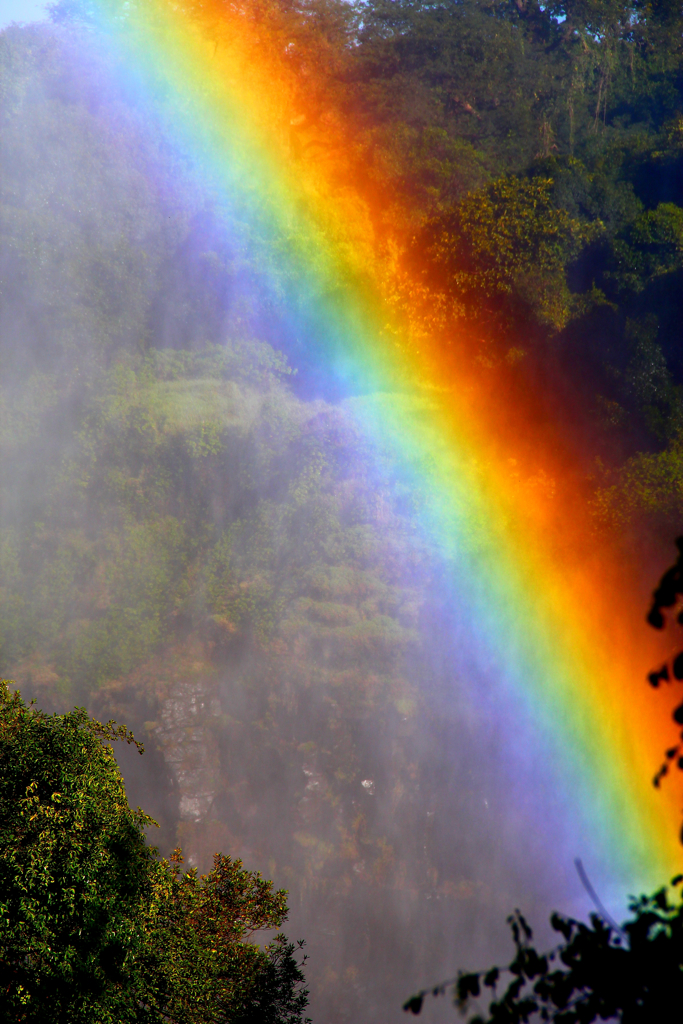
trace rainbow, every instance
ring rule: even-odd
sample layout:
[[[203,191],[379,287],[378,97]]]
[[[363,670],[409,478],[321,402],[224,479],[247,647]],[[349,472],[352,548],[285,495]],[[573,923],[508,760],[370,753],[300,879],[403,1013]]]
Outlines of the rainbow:
[[[511,789],[530,849],[547,850],[570,866],[572,856],[581,856],[597,882],[631,891],[665,882],[680,869],[679,804],[674,780],[657,792],[650,783],[671,732],[672,691],[652,692],[645,684],[646,672],[662,658],[662,639],[645,626],[643,596],[635,569],[593,533],[586,509],[588,497],[570,449],[553,424],[540,425],[533,396],[491,393],[492,379],[425,325],[422,285],[399,271],[387,218],[397,240],[411,227],[401,210],[377,206],[376,193],[392,187],[389,179],[362,189],[354,179],[353,127],[332,110],[321,110],[321,68],[334,54],[311,51],[305,75],[296,74],[288,60],[287,26],[275,7],[206,0],[201,3],[151,0],[128,4],[96,0],[96,22],[150,126],[187,162],[197,186],[218,197],[291,274],[284,331],[293,339],[306,338],[318,366],[348,397],[345,404],[371,439],[393,448],[424,500],[421,523],[444,559],[462,617],[471,676],[460,681],[473,705],[500,723],[502,754],[511,771]],[[294,144],[301,125],[315,137],[307,159]]]

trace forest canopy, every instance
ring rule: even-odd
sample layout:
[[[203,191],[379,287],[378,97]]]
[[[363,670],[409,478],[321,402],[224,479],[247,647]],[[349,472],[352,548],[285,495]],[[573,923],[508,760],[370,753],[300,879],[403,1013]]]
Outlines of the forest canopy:
[[[679,480],[681,354],[678,342],[683,250],[681,12],[676,4],[488,2],[427,3],[396,0],[354,4],[333,0],[309,0],[291,4],[242,4],[243,16],[264,23],[309,94],[308,112],[289,128],[293,160],[321,159],[329,142],[325,126],[337,117],[352,126],[344,161],[360,195],[372,196],[377,237],[396,235],[406,266],[428,283],[425,316],[446,346],[463,337],[472,358],[512,364],[510,371],[563,394],[563,407],[589,437],[596,483],[595,517],[608,528],[671,534],[680,511]],[[228,252],[217,206],[162,217],[141,165],[102,163],[104,139],[81,156],[92,181],[112,177],[106,200],[111,221],[145,236],[143,267],[133,237],[100,230],[100,236],[129,246],[122,261],[113,252],[98,256],[98,273],[108,268],[83,309],[103,343],[187,346],[220,341],[228,311],[266,340],[276,340],[277,307],[264,314],[263,293],[242,224],[242,250]],[[8,315],[20,318],[27,292],[39,297],[45,288],[20,261],[38,223],[9,241],[13,273],[5,275]],[[46,59],[45,46],[57,53],[57,44],[24,39],[23,75],[49,76],[48,104],[77,91],[74,74]],[[66,174],[60,226],[41,225],[42,237],[68,239],[75,224],[63,220],[70,202],[95,223],[104,215],[98,192],[91,197],[89,215],[72,175]],[[86,0],[63,0],[52,8],[57,25],[88,26],[92,13]],[[22,133],[14,71],[3,131],[7,153]],[[116,110],[118,160],[132,143],[140,147],[133,117]],[[74,279],[45,299],[56,328],[77,284]],[[38,170],[11,185],[11,159],[5,173],[14,198],[46,185]],[[220,30],[203,7],[186,0],[208,35]],[[299,370],[313,370],[305,342],[296,358]],[[261,247],[270,275],[280,273]],[[6,209],[10,233],[15,200]],[[126,293],[125,308],[118,309],[116,296]],[[297,283],[282,280],[283,296]],[[85,251],[73,241],[63,252]]]

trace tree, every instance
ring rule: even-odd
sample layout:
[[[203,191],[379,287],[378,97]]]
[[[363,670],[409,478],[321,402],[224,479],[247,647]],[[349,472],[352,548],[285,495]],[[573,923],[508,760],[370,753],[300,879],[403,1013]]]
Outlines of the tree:
[[[153,878],[147,941],[144,957],[145,968],[156,980],[152,1000],[162,1018],[189,1024],[203,1024],[208,1021],[235,1024],[297,1024],[308,1002],[307,993],[299,989],[304,977],[293,958],[294,948],[282,934],[263,950],[249,940],[255,932],[278,926],[287,915],[285,891],[272,892],[272,883],[243,868],[241,862],[217,853],[212,871],[200,877],[195,870],[181,871],[182,855],[177,849],[168,862],[164,860]]]
[[[136,1020],[139,979],[137,971],[130,972],[144,944],[143,915],[149,892],[153,853],[144,840],[143,827],[152,820],[128,807],[121,777],[108,741],[120,738],[133,742],[128,731],[91,721],[82,708],[64,716],[48,716],[26,704],[4,684],[0,693],[0,979],[4,1021],[59,1021]]]
[[[570,315],[572,300],[565,279],[565,267],[589,237],[585,227],[555,205],[552,196],[553,179],[537,177],[531,178],[501,177],[478,191],[471,192],[455,207],[427,221],[415,240],[415,248],[437,284],[446,289],[467,311],[471,317],[500,324],[523,326],[532,318],[555,328],[563,327]]]
[[[541,954],[532,946],[533,932],[518,909],[508,920],[517,954],[507,968],[493,967],[477,972],[461,972],[455,980],[435,986],[431,991],[435,997],[452,987],[456,1006],[464,1013],[485,989],[492,993],[487,1015],[474,1015],[469,1024],[520,1024],[533,1018],[563,1024],[590,1024],[594,1021],[618,1019],[624,1024],[646,1024],[668,1020],[683,1001],[683,897],[672,903],[665,887],[650,895],[631,900],[632,918],[619,927],[594,898],[600,912],[591,915],[590,926],[555,912],[551,915],[551,926],[563,939],[553,950]],[[662,629],[666,623],[665,610],[675,608],[683,594],[683,536],[677,539],[679,559],[663,576],[654,594],[647,620],[654,628]],[[649,681],[654,687],[673,678],[683,681],[683,650],[670,661],[649,675]],[[683,770],[680,745],[667,751],[665,762],[653,781],[657,787],[673,761]],[[428,989],[414,994],[403,1006],[405,1011],[420,1015]],[[683,702],[672,713],[677,726],[683,725]],[[510,979],[500,998],[496,990],[502,976]],[[683,883],[683,874],[671,880],[674,887]],[[683,626],[683,611],[677,612],[677,623]],[[576,862],[583,880],[582,867]]]
[[[672,1008],[679,1006],[683,997],[683,973],[681,969],[681,950],[683,946],[683,903],[672,905],[664,888],[651,896],[642,896],[630,904],[634,918],[618,928],[593,913],[589,926],[555,912],[550,919],[553,929],[562,935],[563,941],[553,950],[540,955],[532,945],[532,930],[518,910],[509,919],[517,954],[508,967],[473,973],[461,973],[454,984],[456,1006],[464,1013],[485,988],[492,992],[493,997],[486,1015],[472,1017],[470,1024],[518,1024],[538,1014],[543,1021],[555,1021],[559,1024],[590,1024],[594,1021],[618,1018],[624,1024],[644,1024],[671,1019]],[[413,996],[403,1008],[419,1015],[425,992]],[[496,985],[505,973],[512,978],[501,997],[496,998]],[[433,991],[443,991],[443,985]]]
[[[111,741],[136,742],[125,727],[95,722],[81,707],[65,715],[48,715],[24,701],[3,682],[0,700],[0,1021],[117,1024],[169,1021],[187,1024],[264,1021],[273,1024],[300,1023],[307,1001],[301,970],[284,935],[262,950],[250,940],[255,930],[279,926],[286,916],[286,893],[226,856],[216,855],[213,871],[206,876],[181,872],[182,855],[177,850],[170,861],[160,860],[146,841],[143,828],[154,823],[143,811],[129,809]]]

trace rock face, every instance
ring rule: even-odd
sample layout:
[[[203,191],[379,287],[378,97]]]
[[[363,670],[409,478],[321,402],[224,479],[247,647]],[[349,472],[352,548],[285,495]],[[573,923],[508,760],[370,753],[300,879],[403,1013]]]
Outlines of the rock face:
[[[209,688],[204,682],[188,682],[161,704],[159,717],[160,725],[154,732],[155,738],[163,747],[166,762],[175,779],[179,795],[179,817],[181,822],[200,822],[205,819],[213,804],[220,784],[218,754],[215,740],[211,743],[212,735],[211,724],[206,722],[207,716],[220,717],[220,700],[209,692]]]

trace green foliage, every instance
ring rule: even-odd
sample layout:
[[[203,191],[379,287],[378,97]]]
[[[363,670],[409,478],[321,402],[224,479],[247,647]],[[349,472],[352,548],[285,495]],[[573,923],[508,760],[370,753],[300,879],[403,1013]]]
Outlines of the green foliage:
[[[355,65],[358,86],[353,98],[366,121],[379,126],[385,138],[399,125],[439,127],[450,137],[469,145],[478,158],[480,181],[473,181],[467,167],[455,166],[453,178],[432,193],[434,206],[481,182],[495,167],[499,173],[517,170],[530,162],[540,146],[552,146],[556,126],[546,127],[551,109],[565,104],[558,103],[557,56],[538,60],[552,33],[552,21],[546,17],[548,32],[544,40],[528,29],[512,4],[483,5],[472,1],[455,5],[379,1],[365,8]]]
[[[186,1024],[262,1021],[272,1024],[300,1023],[308,999],[292,945],[281,935],[263,949],[252,942],[254,933],[281,925],[287,914],[286,893],[229,858],[216,854],[211,873],[181,872],[182,857],[178,849],[167,863],[145,841],[144,827],[154,823],[145,813],[129,809],[120,773],[109,744],[117,739],[135,742],[126,728],[97,723],[82,708],[65,715],[47,715],[24,702],[3,683],[0,698],[0,981],[4,992],[0,1020],[16,1022],[93,1022],[115,1024],[169,1021]]]
[[[212,871],[199,877],[195,869],[181,871],[182,856],[177,849],[168,863],[163,860],[153,882],[144,965],[155,981],[150,1001],[157,1009],[159,1018],[191,1024],[213,1021],[274,1024],[297,1024],[308,1002],[306,991],[300,988],[304,977],[293,956],[295,947],[281,934],[263,950],[251,941],[253,933],[279,926],[287,915],[286,892],[272,892],[272,883],[242,868],[241,862],[216,854]]]
[[[260,394],[226,378],[235,352],[223,351],[196,357],[186,372],[182,356],[165,355],[115,364],[111,371],[93,379],[70,458],[50,470],[36,510],[42,519],[23,539],[23,559],[17,549],[17,526],[3,533],[10,596],[2,631],[5,643],[19,644],[16,616],[22,590],[34,609],[33,627],[24,616],[23,648],[27,656],[36,644],[51,646],[64,680],[98,682],[128,671],[164,639],[188,597],[189,575],[198,571],[199,552],[213,541],[204,526],[211,486],[223,469],[234,499],[253,507],[260,481],[271,476],[273,462],[287,444],[287,427],[282,421],[288,403],[282,391]],[[9,396],[5,435],[6,469],[32,456],[34,441],[25,442]],[[272,372],[258,363],[258,345],[249,365],[244,358],[238,380]],[[218,523],[214,529],[214,543],[222,534]]]
[[[133,742],[127,731],[95,722],[81,708],[62,716],[49,716],[26,704],[3,683],[0,698],[0,963],[3,994],[2,1019],[9,1021],[85,1021],[119,1022],[142,1019],[136,1007],[143,988],[136,964],[144,944],[144,913],[149,900],[152,854],[144,839],[143,827],[152,821],[141,812],[129,810],[120,774],[108,742],[119,737]]]
[[[467,196],[452,210],[427,222],[416,242],[418,252],[457,301],[463,304],[471,316],[490,320],[492,311],[505,321],[512,319],[519,327],[534,315],[542,322],[556,329],[561,328],[569,319],[572,301],[565,279],[565,267],[586,240],[588,234],[579,222],[571,220],[565,211],[554,204],[552,198],[552,180],[543,178],[523,179],[504,177]]]
[[[683,479],[683,448],[680,437],[676,436],[664,451],[651,453],[638,453],[626,461],[617,471],[613,471],[596,491],[593,504],[596,521],[611,528],[622,528],[635,525],[642,527],[644,521],[655,522],[660,529],[673,528],[680,521],[682,506],[681,486]]]
[[[675,272],[683,265],[683,209],[672,203],[661,203],[653,210],[647,210],[637,216],[624,232],[625,237],[615,239],[613,246],[614,259],[618,269],[611,274],[619,287],[636,292],[641,291],[657,277]]]
[[[332,75],[329,90],[356,119],[358,146],[366,153],[366,166],[390,166],[397,190],[417,229],[409,260],[411,272],[422,275],[430,290],[422,301],[427,331],[440,330],[444,346],[464,336],[477,359],[484,341],[490,367],[507,366],[506,352],[516,353],[508,374],[528,373],[534,380],[562,377],[573,422],[577,405],[589,414],[592,451],[611,465],[663,451],[677,433],[677,401],[672,390],[683,383],[679,338],[681,303],[680,221],[683,207],[681,139],[682,85],[681,14],[679,8],[602,2],[542,5],[533,2],[379,3],[364,5],[362,23],[350,47],[342,82]],[[627,379],[637,366],[628,324],[646,321],[655,309],[658,316],[656,344],[670,379],[669,395],[646,402]],[[661,516],[641,516],[642,527],[656,535]],[[394,217],[387,197],[387,219]]]

